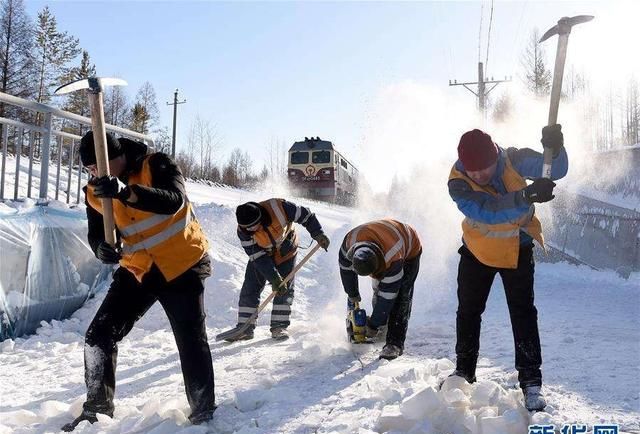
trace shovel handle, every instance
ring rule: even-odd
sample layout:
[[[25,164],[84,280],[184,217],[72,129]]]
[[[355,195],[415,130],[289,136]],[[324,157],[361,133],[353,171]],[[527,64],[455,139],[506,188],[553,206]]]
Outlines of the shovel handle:
[[[317,251],[321,247],[317,243],[309,252],[294,268],[283,280],[282,286],[287,284],[302,267]],[[259,314],[271,301],[277,295],[278,291],[274,289],[270,295],[262,302],[254,313],[248,318],[247,323],[249,324],[255,320]]]

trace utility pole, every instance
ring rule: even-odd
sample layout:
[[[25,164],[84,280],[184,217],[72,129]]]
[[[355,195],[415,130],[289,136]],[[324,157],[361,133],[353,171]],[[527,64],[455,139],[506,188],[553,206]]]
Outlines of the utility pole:
[[[449,80],[449,86],[463,86],[478,98],[478,108],[482,114],[486,114],[486,100],[488,95],[499,83],[511,81],[511,77],[500,80],[494,80],[493,77],[489,80],[484,79],[483,63],[478,61],[478,82],[470,82],[458,83],[457,80]],[[477,92],[468,87],[468,85],[477,85]],[[487,91],[486,84],[494,84]]]
[[[166,102],[167,105],[173,105],[173,123],[172,144],[171,155],[173,159],[175,159],[175,155],[176,133],[177,110],[178,104],[186,103],[186,99],[182,101],[178,102],[178,89],[176,89],[174,93],[174,99],[173,103]]]

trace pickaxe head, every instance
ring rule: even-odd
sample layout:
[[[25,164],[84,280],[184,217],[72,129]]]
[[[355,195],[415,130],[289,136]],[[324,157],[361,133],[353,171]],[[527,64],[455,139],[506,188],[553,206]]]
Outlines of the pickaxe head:
[[[570,33],[573,26],[582,23],[592,20],[595,16],[585,15],[578,15],[580,16],[568,17],[564,17],[559,20],[557,24],[547,31],[542,37],[539,42],[542,42],[554,35],[561,35]]]
[[[82,89],[87,89],[91,93],[98,93],[102,92],[105,86],[115,86],[119,85],[124,86],[128,85],[125,80],[117,78],[107,78],[91,77],[87,78],[81,79],[68,83],[59,87],[55,90],[54,94],[58,95],[70,93]]]

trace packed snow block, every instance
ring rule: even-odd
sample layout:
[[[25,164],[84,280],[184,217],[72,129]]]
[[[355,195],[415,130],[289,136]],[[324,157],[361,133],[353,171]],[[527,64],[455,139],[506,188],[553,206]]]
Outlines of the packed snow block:
[[[460,390],[465,393],[469,393],[472,387],[464,378],[457,376],[450,376],[444,379],[441,389],[442,393],[443,392],[456,389]]]
[[[382,412],[377,421],[376,428],[379,432],[390,432],[388,431],[407,432],[417,423],[413,420],[407,419],[402,413],[398,405],[390,405],[383,407]]]
[[[237,409],[242,412],[246,412],[255,410],[261,407],[269,400],[269,396],[266,390],[253,390],[239,391],[235,392],[235,404]]]
[[[26,410],[22,409],[18,410],[6,412],[0,412],[0,420],[2,420],[2,423],[9,426],[22,427],[36,423],[41,422],[41,418],[33,412]]]
[[[413,427],[408,433],[409,434],[437,434],[438,432],[434,427],[432,423],[428,420],[423,420]]]
[[[108,278],[109,270],[96,259],[86,241],[87,224],[84,212],[79,210],[59,209],[46,206],[35,206],[27,209],[6,211],[0,214],[0,340],[17,337],[34,332],[42,321],[66,319],[87,300],[94,288]]]
[[[469,398],[467,396],[461,389],[453,388],[455,389],[450,389],[442,392],[445,401],[452,406],[457,407],[465,406],[470,404]]]
[[[496,417],[482,417],[478,419],[479,434],[511,434],[511,431],[509,431],[508,422],[501,416]]]
[[[405,399],[404,399],[400,405],[400,411],[405,418],[415,420],[420,420],[436,413],[442,404],[439,396],[436,390],[432,387],[428,387],[418,391]]]
[[[487,406],[494,405],[499,398],[500,393],[500,389],[498,384],[494,382],[490,381],[480,381],[476,383],[471,393],[471,400],[472,406],[477,407],[482,407]]]

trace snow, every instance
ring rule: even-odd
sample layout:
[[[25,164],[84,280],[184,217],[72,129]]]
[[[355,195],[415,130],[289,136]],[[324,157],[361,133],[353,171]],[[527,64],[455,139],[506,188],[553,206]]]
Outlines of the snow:
[[[425,216],[413,215],[406,220],[417,227],[425,247],[421,272],[416,284],[412,317],[404,355],[392,362],[377,359],[382,344],[351,346],[346,342],[344,327],[346,299],[339,280],[337,253],[342,236],[355,224],[384,214],[384,210],[353,209],[298,199],[314,211],[333,242],[328,253],[320,251],[298,274],[289,341],[273,342],[268,331],[269,312],[260,316],[254,340],[231,344],[214,342],[214,335],[235,326],[238,296],[247,259],[235,236],[234,207],[241,202],[286,194],[274,187],[262,193],[188,183],[189,197],[197,204],[196,212],[211,241],[214,275],[206,281],[207,327],[215,370],[217,410],[209,426],[190,426],[187,419],[189,413],[178,357],[168,320],[158,304],[151,308],[119,345],[115,417],[102,416],[94,426],[84,422],[76,430],[80,433],[355,433],[398,432],[444,434],[526,433],[528,423],[554,423],[558,430],[564,423],[618,423],[622,432],[640,431],[640,275],[634,273],[627,281],[610,272],[601,272],[565,264],[536,264],[536,297],[543,350],[544,389],[549,405],[546,413],[529,414],[522,405],[522,392],[518,389],[509,316],[501,283],[497,278],[483,318],[478,382],[471,386],[455,377],[447,378],[454,368],[456,246],[459,241],[459,219],[442,219],[435,231]],[[0,434],[59,432],[59,427],[79,414],[85,397],[83,357],[84,334],[104,295],[102,290],[68,320],[44,323],[35,335],[0,344]],[[370,300],[370,282],[361,280],[363,300]],[[299,227],[303,248],[311,243],[306,231]]]

